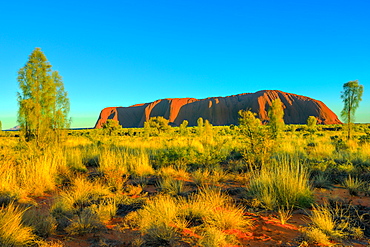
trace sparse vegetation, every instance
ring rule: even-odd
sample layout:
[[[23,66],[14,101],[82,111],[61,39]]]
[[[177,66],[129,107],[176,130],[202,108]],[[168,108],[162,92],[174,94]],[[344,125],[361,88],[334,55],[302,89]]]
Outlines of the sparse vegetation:
[[[281,132],[276,140],[266,125],[262,125],[252,112],[241,111],[240,126],[228,127],[215,127],[202,120],[197,127],[184,127],[180,132],[173,129],[148,136],[144,131],[135,130],[138,134],[130,136],[129,129],[121,129],[108,135],[104,129],[70,131],[63,148],[50,146],[40,151],[35,143],[18,141],[13,137],[1,138],[0,159],[0,206],[4,215],[14,212],[20,220],[12,223],[17,232],[25,232],[24,244],[19,245],[61,246],[60,242],[45,241],[49,236],[69,235],[75,238],[106,232],[136,232],[135,240],[124,240],[143,246],[168,246],[175,245],[208,246],[245,245],[249,240],[260,241],[254,234],[259,217],[268,217],[272,222],[276,221],[288,229],[295,220],[297,210],[304,210],[311,214],[302,232],[308,242],[326,244],[338,243],[356,238],[363,239],[369,228],[366,222],[367,217],[362,208],[357,211],[327,206],[323,203],[343,202],[343,199],[328,195],[338,188],[349,193],[348,202],[360,194],[365,200],[368,196],[370,154],[367,148],[368,143],[362,141],[368,127],[358,127],[352,139],[348,141],[343,131],[324,131],[321,127],[309,134],[306,130]],[[323,199],[314,196],[320,191],[326,191]],[[0,240],[5,241],[24,241],[20,240]]]

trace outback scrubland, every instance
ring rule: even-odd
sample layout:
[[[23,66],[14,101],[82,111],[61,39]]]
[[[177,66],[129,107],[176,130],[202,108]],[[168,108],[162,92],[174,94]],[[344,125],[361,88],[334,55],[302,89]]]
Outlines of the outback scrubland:
[[[31,142],[26,142],[15,132],[0,132],[0,246],[314,246],[318,245],[367,246],[370,233],[370,125],[353,125],[353,137],[348,140],[346,128],[341,125],[323,126],[314,124],[281,126],[281,133],[268,126],[259,125],[246,111],[241,117],[240,125],[216,127],[200,120],[196,127],[187,127],[185,123],[179,127],[148,123],[142,129],[123,129],[110,120],[103,129],[65,131],[63,137],[56,143],[40,147]]]

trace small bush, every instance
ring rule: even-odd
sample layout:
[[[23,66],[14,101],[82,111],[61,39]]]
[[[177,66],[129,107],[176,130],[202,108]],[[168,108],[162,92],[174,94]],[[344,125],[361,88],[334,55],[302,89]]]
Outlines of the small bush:
[[[71,235],[82,235],[88,233],[94,232],[100,230],[104,228],[104,226],[101,222],[98,215],[97,214],[93,209],[89,208],[85,208],[73,218],[70,225],[64,229],[66,232]]]
[[[36,237],[32,232],[32,227],[24,226],[22,222],[22,218],[25,211],[12,203],[5,207],[0,208],[0,246],[25,246],[29,245],[35,241]]]
[[[45,212],[40,209],[35,207],[31,207],[26,211],[25,212],[23,216],[23,220],[24,224],[33,228],[34,233],[41,237],[47,237],[55,233],[55,231],[57,227],[57,222],[55,218],[47,211],[48,212]]]
[[[184,191],[184,183],[182,180],[178,180],[171,177],[164,177],[160,179],[158,183],[158,186],[162,192],[171,195],[178,195],[183,193]]]
[[[203,247],[215,247],[232,245],[236,243],[235,239],[233,239],[228,235],[219,229],[215,227],[209,227],[205,229],[206,230],[202,233],[202,237],[199,241],[199,245]]]
[[[350,218],[350,216],[346,215],[345,210],[341,208],[337,205],[333,208],[328,205],[318,206],[313,205],[312,214],[310,218],[312,222],[310,227],[308,229],[312,236],[316,235],[320,237],[319,231],[326,235],[328,239],[334,240],[338,240],[345,239],[349,237],[361,237],[363,234],[362,230],[358,227],[352,225]]]
[[[346,187],[348,189],[350,194],[356,196],[358,196],[360,192],[362,192],[364,189],[365,183],[357,178],[352,178],[354,177],[350,176],[344,181],[343,186]]]
[[[300,163],[297,160],[289,159],[289,156],[284,158],[263,166],[260,171],[256,171],[250,180],[249,191],[254,197],[263,202],[267,209],[272,210],[279,206],[291,205],[294,207],[308,207],[313,201],[313,193],[309,185],[307,169]]]

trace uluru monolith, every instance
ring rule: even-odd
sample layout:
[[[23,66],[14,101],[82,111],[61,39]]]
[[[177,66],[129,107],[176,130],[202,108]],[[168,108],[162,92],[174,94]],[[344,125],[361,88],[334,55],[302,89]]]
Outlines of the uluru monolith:
[[[323,102],[304,96],[284,92],[276,90],[264,90],[254,93],[247,93],[223,97],[214,97],[202,99],[188,98],[174,98],[162,99],[149,103],[138,104],[127,107],[107,107],[102,110],[94,128],[101,128],[103,123],[108,119],[118,120],[122,127],[143,127],[144,123],[151,117],[162,116],[169,120],[171,126],[179,126],[185,120],[189,121],[189,126],[195,126],[199,117],[206,119],[212,124],[217,126],[238,124],[238,111],[242,109],[254,111],[262,122],[268,122],[269,118],[267,112],[273,100],[278,98],[282,101],[284,109],[284,120],[286,124],[305,124],[309,116],[313,116],[317,118],[317,124],[342,124],[336,114],[329,109]]]

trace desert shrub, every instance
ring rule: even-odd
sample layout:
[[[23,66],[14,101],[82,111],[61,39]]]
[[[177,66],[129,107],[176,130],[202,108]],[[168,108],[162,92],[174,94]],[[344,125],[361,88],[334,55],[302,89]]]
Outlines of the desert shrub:
[[[192,163],[196,163],[197,156],[199,155],[199,152],[195,149],[189,146],[185,147],[178,146],[178,147],[174,146],[172,147],[168,147],[161,149],[158,150],[152,157],[155,162],[155,167],[157,168],[164,167],[172,165],[178,168],[186,168],[187,165]]]
[[[138,175],[140,176],[154,174],[154,170],[150,163],[149,154],[143,149],[130,148],[126,147],[121,147],[114,145],[110,146],[101,148],[98,158],[99,162],[98,171],[105,173],[114,172],[122,176],[126,174]]]
[[[26,246],[32,244],[36,239],[36,235],[33,234],[31,227],[25,226],[22,222],[22,218],[25,210],[11,203],[6,207],[0,207],[0,246]]]
[[[272,150],[272,142],[270,134],[267,128],[263,126],[260,120],[256,116],[256,114],[250,111],[244,111],[242,110],[238,112],[240,116],[239,121],[240,124],[239,129],[242,136],[246,138],[243,141],[244,146],[241,150],[243,157],[249,165],[251,167],[254,169],[258,168],[270,158]]]
[[[157,172],[158,176],[163,177],[172,177],[184,180],[189,179],[189,173],[184,169],[178,168],[174,166],[166,166],[168,167],[163,167],[158,170]]]
[[[312,116],[309,116],[307,120],[307,127],[309,132],[312,133],[316,132],[317,130],[317,121],[316,117]]]
[[[106,197],[112,194],[109,187],[99,181],[90,181],[82,177],[76,177],[72,183],[71,187],[66,191],[61,192],[60,196],[60,200],[61,200],[68,205],[70,205],[70,207],[79,208],[92,205],[98,203]]]
[[[293,211],[294,207],[292,206],[287,205],[283,206],[278,206],[278,211],[277,209],[278,217],[278,218],[283,225],[287,223],[287,221],[291,218],[293,214]]]
[[[215,227],[207,227],[203,233],[202,232],[202,237],[199,241],[199,246],[206,247],[211,247],[228,246],[232,246],[238,243],[237,242],[231,235],[227,235],[226,233]]]
[[[157,185],[159,188],[161,192],[171,195],[179,195],[183,193],[184,193],[184,181],[182,180],[175,179],[172,177],[165,176],[167,177],[163,177],[158,181]]]
[[[148,153],[143,150],[137,150],[137,151],[130,154],[126,157],[126,162],[128,166],[128,169],[129,173],[134,175],[141,176],[145,176],[149,175],[154,174],[154,170],[150,162],[149,156]]]
[[[98,171],[104,173],[107,171],[115,171],[113,172],[118,173],[121,175],[126,174],[128,171],[127,165],[125,161],[125,158],[126,152],[117,148],[111,147],[107,148],[103,148],[100,153],[99,156],[99,164]]]
[[[352,224],[349,214],[347,213],[348,209],[344,209],[337,204],[333,207],[328,205],[317,206],[313,205],[312,213],[310,217],[311,222],[312,222],[308,228],[306,228],[307,233],[307,237],[314,241],[323,243],[327,242],[327,239],[336,240],[340,240],[345,239],[350,237],[354,238],[359,237],[363,237],[363,231],[359,227]]]
[[[179,239],[182,230],[186,228],[190,228],[209,239],[205,242],[219,242],[214,239],[216,236],[210,233],[216,231],[211,229],[217,229],[217,232],[221,232],[225,230],[236,229],[240,229],[250,225],[250,221],[245,218],[244,213],[244,208],[234,205],[230,197],[220,192],[220,190],[208,189],[201,189],[198,193],[193,194],[186,198],[175,198],[168,195],[159,195],[149,200],[145,206],[136,212],[135,221],[140,230],[144,233],[147,244],[156,245],[168,245],[175,242]],[[200,246],[207,246],[204,241]]]
[[[249,191],[254,197],[263,202],[268,209],[274,209],[278,206],[283,206],[290,205],[296,207],[308,207],[313,201],[313,194],[309,184],[309,175],[306,167],[296,159],[287,157],[284,157],[264,165],[259,171],[255,171],[248,186]]]
[[[179,129],[179,134],[182,136],[184,136],[188,134],[189,132],[187,127],[188,125],[188,121],[186,120],[182,120],[184,121],[180,124]]]
[[[51,147],[41,152],[31,145],[28,147],[19,147],[23,150],[19,152],[16,150],[12,151],[8,154],[0,155],[0,191],[9,191],[9,187],[14,194],[21,193],[39,195],[46,191],[54,190],[56,187],[56,179],[61,170],[66,170],[66,164],[63,150],[55,147]]]
[[[83,163],[82,153],[80,149],[81,148],[72,148],[65,150],[67,162],[67,166],[70,167],[68,168],[74,172],[79,172],[83,173],[87,172],[87,168],[86,167]]]
[[[80,235],[97,231],[103,229],[104,225],[101,222],[98,215],[97,214],[92,208],[88,207],[83,209],[71,219],[71,223],[65,229],[66,232],[71,235]]]
[[[178,232],[174,226],[185,224],[178,218],[178,206],[175,200],[168,196],[164,195],[160,195],[148,201],[144,208],[137,211],[137,224],[141,230],[145,235],[146,242],[154,246],[169,245],[178,239]]]
[[[316,171],[314,175],[312,175],[311,182],[312,186],[316,188],[324,188],[329,189],[333,186],[332,185],[329,174],[320,171]]]
[[[97,167],[99,166],[99,162],[100,148],[97,146],[99,145],[91,144],[89,145],[85,145],[81,148],[81,152],[83,164],[87,167]]]
[[[119,131],[122,130],[122,126],[119,123],[119,121],[113,119],[109,119],[101,125],[105,133],[111,136],[111,135],[118,134]]]
[[[169,120],[168,120],[161,116],[156,116],[158,117],[152,117],[147,121],[144,124],[144,133],[149,136],[157,136],[161,134],[170,132],[171,128],[169,125]]]
[[[206,183],[210,181],[210,171],[207,169],[198,169],[194,171],[191,174],[194,184],[198,186],[202,186],[206,184]]]
[[[25,225],[32,227],[34,233],[39,236],[45,238],[55,233],[55,231],[57,227],[57,222],[55,218],[49,212],[33,206],[34,207],[32,207],[25,211],[22,218]]]
[[[350,194],[353,195],[358,196],[360,192],[362,192],[364,189],[365,183],[359,179],[355,177],[350,176],[344,180],[343,185],[344,187],[348,189]]]
[[[50,211],[52,216],[53,216],[57,223],[57,230],[60,231],[64,230],[70,223],[70,219],[72,219],[76,210],[73,206],[66,202],[65,200],[59,199],[52,205]]]
[[[303,236],[308,240],[311,242],[312,242],[328,246],[334,245],[330,242],[329,238],[323,231],[318,228],[312,227],[311,227],[303,230]]]
[[[157,169],[167,166],[173,166],[178,169],[195,170],[202,167],[212,167],[217,165],[221,162],[227,159],[231,151],[230,143],[228,143],[224,140],[219,143],[211,141],[198,137],[188,141],[187,145],[165,145],[164,147],[157,150],[151,156],[154,163],[154,167]]]
[[[183,209],[182,213],[188,221],[193,222],[200,221],[207,226],[215,227],[221,230],[236,229],[240,229],[250,224],[250,223],[243,215],[245,208],[234,205],[230,197],[220,192],[220,190],[216,189],[203,188],[195,194],[191,195],[185,203],[187,206]]]
[[[101,217],[107,218],[111,211],[114,211],[115,205],[110,205],[113,199],[108,199],[114,197],[114,195],[109,187],[98,180],[94,181],[90,181],[82,177],[76,177],[72,182],[71,186],[66,191],[62,191],[57,199],[51,208],[52,215],[57,221],[59,230],[69,226],[73,220],[77,222],[85,220],[79,215],[84,208],[90,208],[95,214],[99,216],[97,212],[101,211]]]

